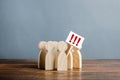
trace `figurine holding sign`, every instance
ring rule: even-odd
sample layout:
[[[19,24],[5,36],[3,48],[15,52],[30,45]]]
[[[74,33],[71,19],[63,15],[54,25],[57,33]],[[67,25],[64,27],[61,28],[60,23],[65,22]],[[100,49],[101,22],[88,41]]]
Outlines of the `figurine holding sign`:
[[[82,48],[82,44],[84,40],[84,37],[81,36],[71,31],[70,32],[66,40],[66,42],[70,45],[72,46],[70,48],[67,55],[69,55],[71,52],[72,50],[73,60],[73,68],[82,68],[82,56],[79,50],[80,49]],[[70,60],[67,62],[72,62]]]

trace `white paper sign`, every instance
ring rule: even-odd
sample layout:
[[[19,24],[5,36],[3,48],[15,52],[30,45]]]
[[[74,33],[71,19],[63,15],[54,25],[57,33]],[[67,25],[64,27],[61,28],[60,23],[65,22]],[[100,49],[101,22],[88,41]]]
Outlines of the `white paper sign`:
[[[81,36],[71,31],[70,32],[66,40],[66,42],[70,44],[71,45],[72,45],[77,48],[80,49],[82,48],[82,44],[84,40],[84,37]]]

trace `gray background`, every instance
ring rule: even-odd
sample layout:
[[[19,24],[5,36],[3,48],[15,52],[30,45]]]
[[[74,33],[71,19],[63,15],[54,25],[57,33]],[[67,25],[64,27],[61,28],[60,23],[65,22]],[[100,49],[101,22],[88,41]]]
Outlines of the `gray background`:
[[[84,59],[120,59],[120,35],[119,37],[120,31],[120,0],[0,0],[0,58],[30,58],[36,58],[37,60],[37,57],[39,50],[37,47],[39,41],[46,40],[44,41],[54,40],[58,41],[62,40],[66,40],[66,38],[68,34],[71,30],[78,34],[79,34],[85,37],[85,41],[84,41],[82,50],[81,51]]]

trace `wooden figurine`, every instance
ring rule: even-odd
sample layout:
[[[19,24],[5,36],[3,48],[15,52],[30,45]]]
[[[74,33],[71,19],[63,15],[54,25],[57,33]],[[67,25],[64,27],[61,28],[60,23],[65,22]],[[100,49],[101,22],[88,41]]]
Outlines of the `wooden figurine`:
[[[67,65],[68,69],[73,69],[73,59],[72,50],[73,46],[72,46],[69,44],[68,43],[69,49],[67,51],[67,61],[68,61]]]
[[[45,70],[51,70],[55,69],[55,53],[53,52],[55,47],[53,42],[52,41],[48,41],[47,46],[46,44],[47,55],[46,53],[45,64]]]
[[[46,42],[45,41],[41,41],[38,45],[38,47],[40,50],[38,57],[38,68],[44,69],[45,67],[45,62],[46,50]]]
[[[59,55],[58,48],[58,42],[57,41],[53,41],[54,45],[54,51],[53,49],[54,56],[54,60],[55,64],[56,65],[54,66],[56,70],[57,68],[58,56]]]
[[[78,48],[74,47],[73,47],[72,51],[73,57],[73,68],[80,68],[78,69],[82,68],[82,57],[81,53]]]
[[[60,41],[58,44],[58,50],[59,54],[58,57],[57,70],[60,71],[66,71],[67,69],[67,57],[65,52],[67,48],[67,44],[63,41]]]

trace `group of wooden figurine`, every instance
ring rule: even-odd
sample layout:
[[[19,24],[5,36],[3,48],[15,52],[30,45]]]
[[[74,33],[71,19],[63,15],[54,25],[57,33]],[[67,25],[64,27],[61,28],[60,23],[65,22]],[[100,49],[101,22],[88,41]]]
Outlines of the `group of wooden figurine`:
[[[81,69],[82,67],[82,56],[79,50],[80,49],[78,49],[63,41],[55,42],[57,41],[52,41],[44,42],[46,41],[41,41],[38,46],[40,50],[38,57],[38,68],[48,70],[52,70],[65,71],[69,69],[77,68]]]

